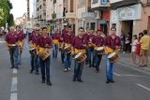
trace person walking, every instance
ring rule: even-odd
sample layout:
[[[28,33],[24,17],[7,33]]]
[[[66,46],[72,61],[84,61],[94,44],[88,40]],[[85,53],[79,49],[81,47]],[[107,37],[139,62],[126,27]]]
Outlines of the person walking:
[[[38,41],[38,46],[39,44],[38,49],[39,51],[38,52],[39,58],[40,56],[41,71],[42,79],[42,83],[45,83],[45,79],[47,81],[47,85],[51,86],[52,84],[50,78],[50,61],[51,57],[50,54],[51,56],[51,51],[50,51],[52,47],[52,41],[51,37],[48,36],[48,31],[47,27],[43,27],[42,30],[42,34]]]
[[[18,47],[17,43],[18,39],[17,33],[15,32],[15,28],[16,27],[12,26],[8,29],[10,30],[8,34],[6,35],[5,39],[8,49],[10,55],[11,67],[11,68],[15,68],[18,69]]]

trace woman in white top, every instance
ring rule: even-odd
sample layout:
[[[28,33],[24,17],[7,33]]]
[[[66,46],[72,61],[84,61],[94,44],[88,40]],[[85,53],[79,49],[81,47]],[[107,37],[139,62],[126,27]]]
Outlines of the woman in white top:
[[[137,44],[139,44],[137,37],[137,35],[134,35],[133,38],[133,40],[131,44],[132,48],[131,51],[132,59],[132,63],[135,64],[136,64],[136,52]]]

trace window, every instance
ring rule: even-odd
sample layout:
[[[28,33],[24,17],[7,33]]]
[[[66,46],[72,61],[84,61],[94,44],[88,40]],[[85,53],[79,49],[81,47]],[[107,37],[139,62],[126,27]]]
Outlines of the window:
[[[75,0],[70,0],[70,12],[74,12],[74,2],[73,1]]]

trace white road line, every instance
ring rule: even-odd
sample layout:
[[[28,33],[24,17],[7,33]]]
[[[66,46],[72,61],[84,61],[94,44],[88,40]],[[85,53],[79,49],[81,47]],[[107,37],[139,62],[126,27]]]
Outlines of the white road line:
[[[13,74],[17,74],[17,69],[13,69]]]
[[[17,100],[18,98],[17,99],[18,95],[17,93],[11,93],[10,98],[10,100]]]
[[[17,92],[17,83],[18,85],[17,77],[13,77],[12,80],[11,88],[11,92]]]
[[[128,74],[130,75],[122,75],[120,76],[129,77],[145,77],[143,76],[136,75],[132,75]]]
[[[141,84],[135,84],[138,86],[150,92],[150,88],[147,87]]]
[[[18,98],[18,96],[17,91],[18,91],[17,87],[18,83],[18,79],[16,75],[18,73],[17,69],[13,69],[13,73],[12,71],[13,74],[11,86],[10,95],[10,100],[17,100]]]
[[[114,71],[114,75],[121,77],[121,75],[115,72]]]

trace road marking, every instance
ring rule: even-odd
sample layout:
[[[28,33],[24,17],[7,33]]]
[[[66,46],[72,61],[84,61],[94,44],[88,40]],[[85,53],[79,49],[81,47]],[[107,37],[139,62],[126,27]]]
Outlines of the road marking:
[[[122,75],[120,76],[129,77],[145,77],[143,76],[136,75],[132,75],[128,74],[130,75]]]
[[[17,77],[13,77],[12,80],[11,88],[11,92],[17,92],[17,85],[18,81],[17,83]]]
[[[138,86],[150,92],[150,88],[147,87],[141,84],[135,84]]]
[[[17,74],[18,69],[17,71],[17,69],[13,69],[13,74]]]
[[[11,93],[10,100],[17,100],[18,98],[17,99],[18,95],[17,93]]]
[[[121,77],[121,75],[115,72],[114,71],[114,75]]]
[[[17,100],[18,98],[18,96],[17,91],[18,91],[17,87],[18,83],[18,79],[16,75],[18,73],[17,69],[13,69],[12,73],[13,73],[12,81],[11,85],[10,96],[10,100]]]

